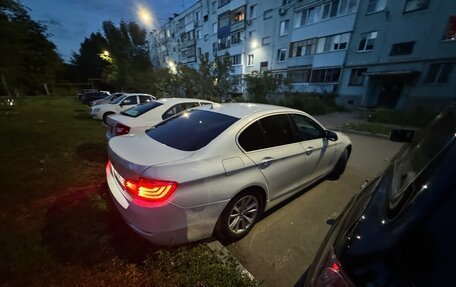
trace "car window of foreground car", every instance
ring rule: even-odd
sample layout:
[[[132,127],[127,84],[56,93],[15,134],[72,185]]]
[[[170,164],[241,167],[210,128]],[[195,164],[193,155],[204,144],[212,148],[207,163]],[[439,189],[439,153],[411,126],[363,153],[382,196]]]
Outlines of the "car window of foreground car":
[[[185,151],[194,151],[200,149],[205,146],[235,122],[239,119],[238,118],[214,112],[199,110],[191,110],[177,115],[166,120],[146,131],[146,134],[157,141],[173,148]]]
[[[416,192],[414,185],[409,185],[432,161],[447,144],[452,140],[455,135],[456,127],[456,118],[453,111],[451,111],[440,115],[425,129],[421,133],[416,135],[411,143],[404,146],[395,158],[392,167],[392,172],[386,172],[385,177],[392,174],[393,178],[389,201],[389,207],[393,216],[401,208],[403,203],[412,195]]]
[[[120,113],[123,115],[125,115],[131,117],[137,117],[157,107],[162,105],[162,103],[151,101],[151,102],[143,104],[138,105],[129,109]]]

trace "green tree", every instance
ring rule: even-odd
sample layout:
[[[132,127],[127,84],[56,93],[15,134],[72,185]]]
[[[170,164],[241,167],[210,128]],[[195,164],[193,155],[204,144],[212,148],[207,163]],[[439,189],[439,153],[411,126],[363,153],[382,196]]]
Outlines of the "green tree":
[[[53,84],[56,80],[59,73],[63,67],[63,62],[56,51],[56,47],[52,42],[47,39],[46,27],[32,20],[27,11],[18,1],[12,0],[0,0],[0,81],[0,94],[10,94],[23,92],[27,94],[35,94],[45,92],[44,85]]]
[[[267,71],[258,73],[256,72],[245,76],[244,78],[246,82],[248,95],[252,101],[259,103],[267,103],[267,95],[277,91],[278,86],[275,78]]]
[[[100,54],[108,50],[108,44],[105,38],[101,33],[97,32],[98,33],[92,33],[89,37],[84,39],[79,49],[79,53],[73,53],[72,57],[71,62],[75,69],[75,77],[80,81],[87,82],[89,78],[102,78],[103,70],[110,64],[104,60],[100,56]]]
[[[232,70],[232,63],[230,55],[227,53],[225,53],[224,56],[216,58],[212,66],[212,76],[214,79],[214,96],[220,99],[225,98],[233,92],[231,79],[230,74]]]

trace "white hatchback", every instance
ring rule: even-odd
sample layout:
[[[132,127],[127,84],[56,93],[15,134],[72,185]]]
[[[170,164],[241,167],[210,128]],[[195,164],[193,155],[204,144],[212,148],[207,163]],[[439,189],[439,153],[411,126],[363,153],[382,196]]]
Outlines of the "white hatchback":
[[[142,236],[159,245],[172,245],[206,238],[215,233],[219,238],[229,241],[240,239],[250,231],[263,212],[315,182],[329,175],[337,177],[343,173],[351,151],[351,141],[346,135],[327,130],[311,116],[301,111],[277,106],[242,103],[205,106],[191,109],[161,122],[144,133],[137,135],[125,135],[112,138],[109,142],[109,160],[106,171],[108,184],[117,207],[130,227]]]
[[[199,99],[185,98],[164,98],[156,100],[147,103],[138,105],[120,113],[119,115],[111,115],[106,120],[107,127],[106,138],[109,139],[115,136],[126,134],[135,134],[143,132],[147,129],[156,124],[174,115],[191,108],[203,105],[216,104],[212,102]]]

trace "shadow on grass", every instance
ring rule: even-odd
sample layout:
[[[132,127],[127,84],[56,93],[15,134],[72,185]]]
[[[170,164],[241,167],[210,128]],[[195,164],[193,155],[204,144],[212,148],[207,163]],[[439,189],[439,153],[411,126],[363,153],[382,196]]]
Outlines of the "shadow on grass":
[[[77,155],[86,160],[98,163],[106,163],[108,160],[106,148],[106,144],[102,143],[85,143],[80,145],[77,149]]]
[[[90,115],[88,109],[84,109],[82,108],[80,109],[74,109],[73,111],[75,112],[74,117],[75,119],[82,120],[88,120],[93,121],[93,120]]]
[[[125,223],[116,209],[110,197],[107,184],[105,183],[99,186],[93,186],[78,190],[57,199],[47,211],[44,227],[42,231],[43,242],[56,259],[63,264],[79,264],[85,266],[90,266],[116,258],[122,259],[128,262],[139,264],[159,248],[134,233]]]

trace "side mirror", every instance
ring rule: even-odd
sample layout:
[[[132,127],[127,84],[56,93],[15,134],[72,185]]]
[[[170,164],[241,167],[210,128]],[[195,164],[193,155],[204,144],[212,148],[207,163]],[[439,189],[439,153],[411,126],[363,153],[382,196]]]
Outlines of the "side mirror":
[[[396,142],[411,142],[415,132],[414,130],[395,129],[393,131],[392,129],[390,136],[390,140]]]
[[[330,141],[337,141],[338,139],[338,137],[336,133],[332,131],[328,130],[326,130],[325,133],[326,133],[325,138],[329,140]]]

